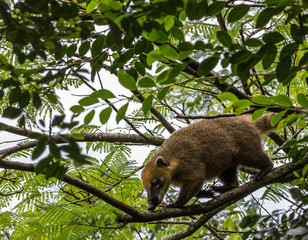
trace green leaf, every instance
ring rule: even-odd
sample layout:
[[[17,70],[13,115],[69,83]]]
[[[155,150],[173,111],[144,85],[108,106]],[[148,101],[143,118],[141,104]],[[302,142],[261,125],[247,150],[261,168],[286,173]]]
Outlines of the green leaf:
[[[134,55],[134,49],[130,49],[126,51],[125,52],[120,54],[119,59],[118,61],[121,62],[125,63],[129,61]]]
[[[159,49],[154,49],[156,50],[152,50],[147,56],[147,63],[149,66],[156,61],[165,62],[169,61],[163,56],[163,55]]]
[[[290,57],[286,57],[286,58],[281,59],[279,63],[277,64],[276,71],[276,76],[279,82],[283,82],[289,75],[291,67],[291,59]]]
[[[95,10],[96,6],[97,6],[99,1],[97,0],[93,0],[87,5],[86,9],[86,13],[88,14]]]
[[[247,60],[248,59],[252,56],[252,53],[250,51],[246,50],[242,50],[238,52],[237,52],[231,56],[230,61],[230,63],[235,64],[237,64]]]
[[[166,82],[164,81],[168,80],[168,76],[170,71],[172,70],[170,69],[168,69],[162,72],[157,76],[156,81],[159,83]]]
[[[122,37],[121,39],[122,32],[119,28],[114,22],[110,21],[108,21],[109,27],[110,25],[111,35],[113,40],[116,45],[121,46],[122,44]]]
[[[219,94],[217,96],[218,98],[223,101],[227,101],[234,102],[238,100],[238,99],[233,93],[227,92],[223,92],[225,93]]]
[[[35,148],[32,153],[32,160],[34,160],[38,158],[45,150],[46,146],[46,138],[42,137],[43,138],[40,138]]]
[[[217,64],[219,60],[219,55],[215,55],[202,61],[199,66],[198,69],[197,73],[201,76],[207,76],[210,72]]]
[[[136,83],[136,82],[132,76],[126,73],[120,72],[119,71],[118,78],[119,76],[119,81],[121,84],[123,86],[128,89],[133,91],[136,90],[137,90]]]
[[[103,125],[104,124],[109,120],[112,110],[112,108],[110,107],[107,108],[101,111],[100,115],[99,116],[100,121]]]
[[[154,30],[149,33],[148,34],[147,36],[150,41],[161,43],[165,43],[169,40],[167,35],[161,31],[157,30]]]
[[[47,93],[47,97],[49,101],[53,104],[57,104],[58,100],[57,98],[53,93],[49,93],[48,95]]]
[[[269,105],[273,103],[273,102],[274,101],[269,98],[263,95],[258,95],[256,96],[251,99],[249,99],[253,102],[258,104]]]
[[[300,60],[298,64],[298,67],[302,67],[304,65],[308,62],[308,51],[306,52],[305,52],[303,56]]]
[[[57,146],[53,141],[49,141],[48,143],[50,151],[50,152],[54,157],[59,158],[61,157],[61,152],[59,148]]]
[[[206,48],[206,46],[204,42],[200,40],[199,40],[195,42],[194,47],[197,51],[198,50],[204,51]]]
[[[275,61],[277,52],[273,52],[275,53],[270,53],[264,56],[262,60],[262,65],[264,69],[265,70],[272,66],[272,65],[274,62]]]
[[[39,94],[35,93],[33,96],[33,100],[32,101],[34,106],[37,110],[41,107],[42,103],[41,96],[40,98]]]
[[[213,16],[218,14],[223,10],[227,3],[225,2],[220,1],[216,1],[209,5],[206,13],[209,16]]]
[[[277,52],[277,47],[273,44],[266,44],[262,46],[259,50],[256,55],[261,56],[263,56],[271,54],[276,54]]]
[[[147,88],[155,87],[156,85],[156,84],[152,79],[148,77],[143,77],[145,78],[141,78],[138,82],[138,84],[140,87]]]
[[[287,111],[287,110],[280,112],[274,115],[271,119],[271,125],[274,126],[276,125],[285,114]]]
[[[286,45],[285,45],[281,51],[280,55],[280,59],[286,58],[287,57],[291,57],[297,50],[299,46],[299,44],[297,43],[290,43]]]
[[[98,99],[90,96],[84,98],[80,100],[79,99],[79,104],[82,106],[89,106],[95,104],[99,102]]]
[[[245,112],[247,108],[247,106],[245,105],[243,106],[237,107],[235,110],[235,114],[238,115],[239,115]]]
[[[252,38],[247,40],[243,43],[247,46],[252,47],[258,47],[263,45],[263,44],[260,40],[255,38]]]
[[[138,61],[136,61],[135,64],[135,68],[140,75],[144,76],[146,73],[145,67]]]
[[[125,115],[128,107],[128,103],[126,104],[119,109],[116,116],[116,121],[118,124],[121,120],[125,118]]]
[[[232,44],[232,40],[229,34],[225,31],[218,31],[216,35],[218,40],[219,40],[219,42],[230,49],[233,43]]]
[[[21,99],[22,99],[21,96],[22,95],[21,91],[19,87],[15,87],[17,88],[12,89],[9,96],[9,102],[11,105],[17,102]]]
[[[248,215],[244,217],[241,222],[239,226],[242,228],[253,227],[254,227],[254,226],[261,217],[262,216],[256,215]]]
[[[189,0],[186,7],[186,13],[187,17],[191,20],[200,19],[201,15],[200,14],[200,9],[198,8],[198,4],[196,0]]]
[[[225,58],[221,61],[221,65],[223,68],[227,68],[228,67],[230,63],[230,59],[229,58]]]
[[[11,119],[14,119],[20,116],[22,112],[22,110],[18,108],[12,107],[8,107],[6,108],[5,108],[2,114],[3,117]]]
[[[174,25],[174,17],[169,15],[165,18],[164,22],[164,26],[166,31],[169,31]]]
[[[297,96],[297,101],[302,107],[307,108],[308,108],[308,99],[306,95],[302,93],[298,93]]]
[[[194,45],[190,42],[182,42],[178,45],[178,49],[181,51],[190,51],[194,50]]]
[[[238,100],[234,102],[233,102],[232,106],[237,108],[240,107],[246,107],[253,104],[252,103],[252,102],[247,99],[242,99]]]
[[[152,106],[153,100],[154,99],[153,95],[149,95],[143,102],[142,105],[142,109],[144,113],[144,115],[147,115]]]
[[[246,15],[249,10],[250,10],[250,6],[246,5],[237,5],[233,7],[228,16],[228,21],[231,22],[235,22],[239,20]]]
[[[187,67],[187,64],[178,64],[174,66],[169,72],[168,77],[168,81],[171,81],[177,77],[181,72],[183,70]]]
[[[93,119],[95,112],[95,110],[90,111],[85,117],[84,120],[84,124],[86,124],[86,125],[90,123]]]
[[[275,13],[275,9],[273,8],[266,8],[263,10],[262,11],[257,18],[256,22],[256,26],[257,28],[261,28],[265,26],[271,19],[274,15]]]
[[[35,173],[38,174],[43,173],[50,165],[51,160],[52,162],[52,157],[48,157],[46,158],[45,158],[40,161],[39,162],[36,166],[35,169]]]
[[[90,42],[88,41],[86,41],[82,43],[79,48],[79,56],[82,57],[89,51],[90,47]]]
[[[297,126],[302,128],[306,128],[307,126],[306,121],[304,119],[300,120],[298,123],[297,121]]]
[[[73,133],[71,136],[73,139],[78,140],[84,140],[85,138],[86,137],[82,134],[77,133]]]
[[[2,100],[4,96],[4,92],[1,88],[0,90],[0,100]]]
[[[284,40],[285,40],[285,38],[281,33],[277,32],[271,32],[264,34],[262,38],[265,43],[270,43],[275,44],[280,42]]]
[[[263,109],[259,109],[255,111],[254,112],[252,115],[252,121],[256,121],[258,118],[262,116],[267,109],[268,108],[261,108]]]
[[[302,172],[302,177],[306,177],[306,175],[308,171],[308,164],[306,164],[303,169]]]
[[[78,114],[84,111],[84,108],[82,106],[78,105],[75,105],[71,107],[70,110],[71,111],[74,113],[78,113]]]
[[[110,91],[105,89],[101,89],[101,90],[96,91],[91,94],[90,97],[97,98],[106,99],[115,98],[115,95]]]
[[[178,40],[183,41],[185,41],[185,36],[182,30],[177,27],[172,27],[171,30],[171,35]]]
[[[68,58],[72,57],[72,55],[73,57],[77,49],[77,44],[71,44],[66,50],[66,54]]]
[[[21,95],[21,99],[19,99],[19,102],[18,100],[20,108],[25,108],[27,105],[28,107],[28,105],[30,101],[30,97],[31,99],[29,91],[25,90]]]
[[[170,46],[168,45],[161,45],[159,48],[162,54],[166,57],[172,59],[178,59],[178,54],[176,50]]]
[[[166,87],[164,88],[158,92],[157,96],[157,100],[160,101],[161,101],[165,98],[167,93],[169,89],[169,87]]]
[[[93,42],[91,50],[92,58],[95,58],[96,57],[101,53],[105,43],[105,37],[103,36],[98,37],[94,42]]]
[[[289,97],[285,95],[276,95],[278,96],[274,96],[273,95],[272,100],[282,106],[291,107],[293,104]]]

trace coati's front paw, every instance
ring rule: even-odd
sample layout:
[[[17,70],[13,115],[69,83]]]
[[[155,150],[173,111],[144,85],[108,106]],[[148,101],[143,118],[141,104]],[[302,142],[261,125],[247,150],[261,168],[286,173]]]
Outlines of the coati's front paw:
[[[268,169],[263,170],[256,174],[253,178],[253,180],[258,181],[260,181],[272,170],[268,168]]]

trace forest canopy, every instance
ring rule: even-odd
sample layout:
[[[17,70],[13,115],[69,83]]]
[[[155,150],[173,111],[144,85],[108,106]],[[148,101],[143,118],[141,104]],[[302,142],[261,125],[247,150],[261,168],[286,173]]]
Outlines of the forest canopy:
[[[307,91],[308,43],[308,0],[152,0],[147,1],[137,0],[0,0],[0,126],[1,133],[0,152],[0,239],[248,239],[301,239],[308,234],[308,188],[307,125],[308,103]],[[239,169],[239,179],[241,186],[208,200],[192,199],[186,207],[173,209],[161,207],[153,212],[147,211],[146,194],[140,180],[140,171],[156,150],[173,132],[197,120],[251,114],[253,122],[266,113],[276,113],[270,123],[278,129],[264,138],[264,148],[276,166],[262,181],[253,181],[248,170]],[[163,203],[170,203],[178,196],[177,188],[171,188]],[[218,181],[205,182],[205,189]]]

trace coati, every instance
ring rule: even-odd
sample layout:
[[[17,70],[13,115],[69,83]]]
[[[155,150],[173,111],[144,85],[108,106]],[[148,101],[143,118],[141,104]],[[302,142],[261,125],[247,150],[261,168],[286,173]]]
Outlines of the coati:
[[[166,206],[172,208],[182,207],[193,197],[213,197],[213,191],[222,193],[232,189],[239,185],[237,177],[237,169],[241,166],[260,170],[253,179],[260,180],[273,168],[273,164],[271,160],[262,149],[261,140],[263,134],[274,129],[271,125],[270,120],[273,114],[267,114],[252,123],[251,115],[245,115],[212,119],[205,119],[191,124],[173,133],[169,139],[165,140],[159,149],[146,164],[142,172],[141,177],[143,185],[147,192],[148,200],[148,210],[154,210],[162,201],[171,183],[172,184],[180,187],[180,191],[178,199],[173,203]],[[221,186],[213,186],[212,191],[208,190],[201,190],[204,181],[215,178],[216,176],[225,185]]]

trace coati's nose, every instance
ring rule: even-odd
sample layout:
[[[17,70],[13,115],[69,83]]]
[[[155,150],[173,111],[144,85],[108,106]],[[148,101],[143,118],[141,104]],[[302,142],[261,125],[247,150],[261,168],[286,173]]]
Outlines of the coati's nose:
[[[150,203],[149,202],[147,210],[151,210],[151,211],[155,210],[156,206]]]

